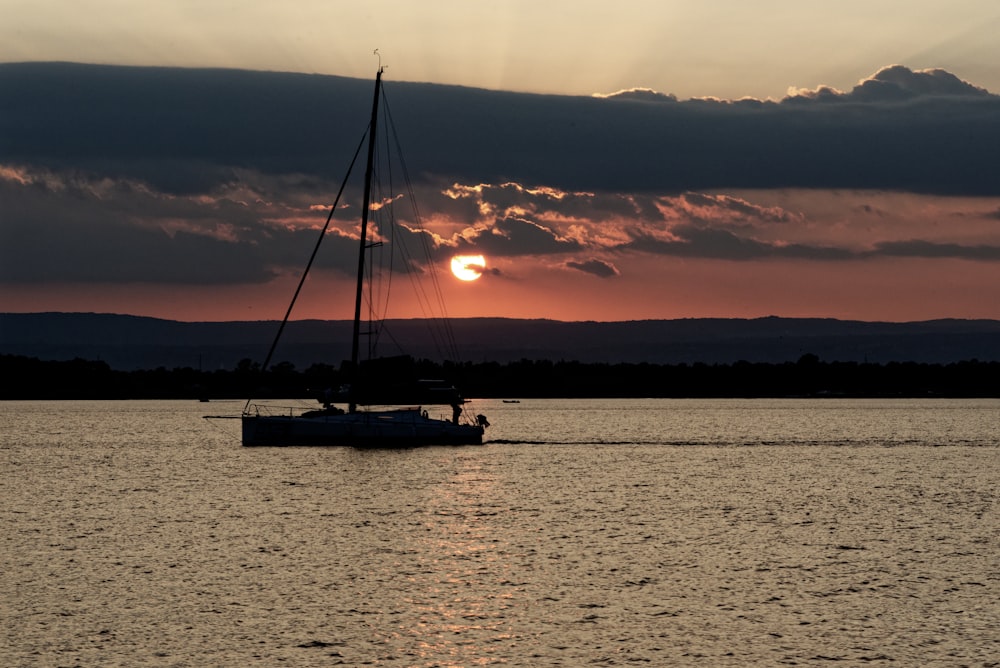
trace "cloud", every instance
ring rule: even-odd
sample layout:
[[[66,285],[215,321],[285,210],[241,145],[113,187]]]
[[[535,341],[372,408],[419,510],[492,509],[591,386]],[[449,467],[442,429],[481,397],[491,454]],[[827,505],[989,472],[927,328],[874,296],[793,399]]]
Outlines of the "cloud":
[[[264,201],[246,183],[195,196],[160,192],[145,184],[127,179],[93,178],[83,174],[62,175],[51,171],[6,165],[0,171],[0,198],[4,202],[0,282],[127,282],[201,284],[265,283],[284,271],[301,271],[308,250],[315,242],[320,217],[289,202]],[[325,242],[329,249],[319,266],[353,272],[351,253],[356,253],[357,241],[337,229]]]
[[[567,267],[602,278],[609,278],[619,276],[621,272],[611,263],[597,259],[591,259],[582,261],[568,261],[566,264]]]
[[[676,102],[677,98],[675,95],[662,93],[649,88],[630,88],[607,94],[596,93],[593,97],[602,99],[621,100],[648,102]]]
[[[563,237],[547,227],[523,218],[508,217],[497,220],[488,226],[475,230],[461,239],[459,251],[474,250],[496,256],[537,255],[554,254],[578,251],[582,247],[577,241]]]
[[[677,192],[740,188],[867,188],[949,194],[1000,195],[1000,182],[991,175],[1000,136],[1000,97],[968,88],[946,73],[913,72],[896,66],[880,72],[851,92],[851,105],[814,104],[805,95],[792,98],[806,103],[722,103],[691,101],[662,104],[619,104],[615,99],[519,94],[436,85],[388,82],[386,98],[418,181],[541,184],[564,192]],[[352,155],[365,126],[371,83],[335,77],[263,72],[84,66],[64,64],[0,64],[0,138],[0,162],[82,170],[115,179],[132,178],[169,194],[207,192],[230,180],[234,170],[250,170],[265,175],[301,174],[318,182],[339,183],[347,156]],[[940,94],[957,89],[970,94]]]
[[[593,193],[563,191],[549,186],[527,186],[513,181],[499,184],[482,183],[471,185],[456,183],[445,189],[442,194],[447,198],[457,201],[465,201],[475,205],[466,211],[476,211],[479,218],[486,219],[524,215],[541,211],[553,203],[558,203],[560,211],[581,210],[589,210],[594,197]]]
[[[774,259],[804,260],[825,262],[838,261],[869,260],[888,257],[903,258],[938,259],[946,258],[983,262],[1000,262],[1000,245],[989,243],[966,244],[949,241],[937,241],[925,239],[876,240],[865,243],[844,244],[828,236],[825,241],[797,242],[761,238],[760,228],[730,229],[696,222],[671,225],[665,228],[652,226],[630,230],[630,241],[617,246],[616,250],[678,257],[746,261]],[[890,230],[882,230],[880,234],[891,234]]]
[[[778,258],[785,259],[833,260],[851,259],[856,256],[850,250],[828,246],[822,246],[797,243],[782,243],[756,239],[748,235],[742,235],[729,230],[709,228],[696,225],[681,225],[671,227],[667,237],[638,232],[630,242],[621,246],[619,250],[624,250],[688,258],[702,258],[741,261]]]
[[[429,247],[435,259],[472,252],[500,258],[544,256],[546,266],[606,279],[621,275],[616,253],[745,262],[761,260],[863,261],[889,257],[999,261],[992,222],[1000,215],[995,203],[935,212],[922,205],[901,211],[901,200],[843,194],[880,192],[1000,197],[995,165],[1000,138],[1000,99],[939,69],[915,72],[896,66],[881,70],[847,93],[822,88],[778,102],[679,101],[639,89],[604,99],[516,94],[423,84],[390,84],[387,93],[424,218],[422,228],[398,199],[396,240],[412,248]],[[366,125],[371,83],[333,77],[256,72],[26,64],[0,67],[0,281],[12,284],[55,282],[259,285],[301,271]],[[356,270],[359,185],[351,181],[316,266],[348,276]],[[823,192],[823,203],[810,202],[798,192]],[[418,272],[424,268],[412,259],[402,268]],[[642,105],[637,98],[670,103]]]
[[[921,98],[960,97],[982,98],[990,95],[989,91],[962,80],[943,69],[929,69],[914,71],[902,65],[892,65],[883,68],[870,77],[862,80],[849,92],[842,92],[826,86],[811,90],[791,88],[784,102],[796,102],[806,100],[825,102],[845,101],[864,102],[896,102]]]
[[[736,224],[785,223],[801,220],[801,216],[780,207],[765,207],[751,203],[741,198],[725,195],[687,192],[676,198],[663,198],[659,200],[665,208],[681,212],[686,220],[709,221],[715,224],[724,223]]]
[[[981,261],[1000,261],[1000,245],[965,245],[953,243],[938,243],[922,240],[908,240],[904,241],[885,242],[877,244],[871,255],[916,258],[952,258]]]

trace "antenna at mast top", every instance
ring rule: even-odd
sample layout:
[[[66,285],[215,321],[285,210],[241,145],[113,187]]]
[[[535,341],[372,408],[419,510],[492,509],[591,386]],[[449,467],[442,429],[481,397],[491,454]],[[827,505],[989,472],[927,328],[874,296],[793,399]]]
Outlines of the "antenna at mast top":
[[[379,68],[379,72],[381,72],[385,69],[382,64],[381,55],[379,52],[379,49],[376,48],[373,52],[374,55],[378,58]]]

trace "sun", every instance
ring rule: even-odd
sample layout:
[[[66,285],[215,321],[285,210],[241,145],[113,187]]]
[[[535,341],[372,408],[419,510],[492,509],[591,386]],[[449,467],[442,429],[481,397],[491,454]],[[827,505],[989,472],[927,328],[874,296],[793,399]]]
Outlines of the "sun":
[[[483,255],[459,255],[453,257],[451,261],[451,271],[457,278],[463,281],[471,281],[479,279],[485,269],[485,259]]]

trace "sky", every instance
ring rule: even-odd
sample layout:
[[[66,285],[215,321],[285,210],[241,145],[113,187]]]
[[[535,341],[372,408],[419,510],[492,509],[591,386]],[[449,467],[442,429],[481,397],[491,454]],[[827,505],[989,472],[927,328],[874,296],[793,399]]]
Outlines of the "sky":
[[[449,315],[596,320],[781,316],[903,321],[943,318],[1000,318],[1000,20],[1000,6],[991,1],[900,2],[616,2],[469,2],[88,2],[0,0],[0,311],[95,311],[189,320],[278,319],[285,309],[363,129],[376,67],[385,66],[386,95],[403,145],[424,227],[404,219],[403,236],[430,245],[432,264],[414,267],[423,275],[437,267]],[[293,317],[350,318],[356,211],[350,186]],[[483,255],[487,268],[478,281],[458,281],[446,269],[455,254]],[[405,299],[393,317],[428,315]]]

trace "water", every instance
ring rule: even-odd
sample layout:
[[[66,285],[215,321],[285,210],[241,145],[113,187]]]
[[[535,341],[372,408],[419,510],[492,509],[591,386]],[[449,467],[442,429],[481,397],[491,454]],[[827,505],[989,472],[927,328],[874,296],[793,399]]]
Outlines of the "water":
[[[476,402],[492,423],[488,446],[379,452],[336,448],[243,449],[238,444],[238,422],[204,422],[202,413],[237,413],[242,404],[178,402],[0,402],[0,490],[5,531],[0,536],[0,664],[12,666],[330,666],[830,665],[921,666],[1000,666],[1000,588],[997,401],[525,401],[519,404]]]

